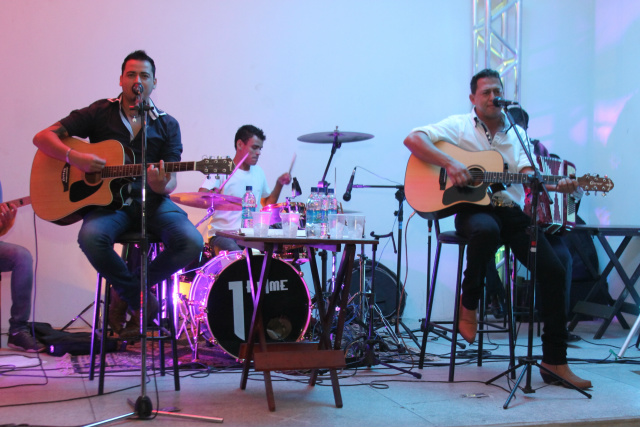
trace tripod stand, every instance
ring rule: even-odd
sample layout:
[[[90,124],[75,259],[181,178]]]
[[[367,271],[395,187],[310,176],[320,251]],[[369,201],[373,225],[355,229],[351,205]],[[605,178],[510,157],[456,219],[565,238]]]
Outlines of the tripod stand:
[[[533,174],[530,178],[530,184],[532,197],[531,218],[531,224],[528,230],[530,237],[528,267],[531,273],[529,284],[529,312],[528,335],[527,356],[519,359],[519,363],[511,368],[486,382],[486,384],[490,384],[501,377],[510,374],[523,366],[523,370],[514,384],[510,394],[503,406],[504,410],[508,408],[509,404],[520,384],[526,375],[526,382],[522,391],[527,394],[536,392],[531,386],[531,368],[536,366],[552,378],[590,398],[592,396],[575,385],[538,363],[533,356],[534,317],[535,303],[534,295],[537,272],[538,225],[537,216],[539,197],[540,192],[547,191],[544,185],[544,178],[536,167],[532,155],[516,127],[514,121],[505,104],[504,108],[505,114],[519,141],[526,155],[533,170]]]
[[[402,255],[402,244],[403,240],[402,236],[403,226],[403,209],[405,198],[404,185],[367,185],[355,184],[352,188],[392,188],[397,189],[395,197],[398,202],[398,209],[394,214],[398,220],[397,239],[398,243],[396,248],[392,232],[385,235],[375,235],[372,231],[371,236],[377,239],[387,237],[391,237],[394,245],[394,251],[397,255],[396,270],[397,288],[395,305],[396,309],[396,315],[395,332],[397,336],[400,332],[398,327],[402,326],[411,339],[418,345],[418,339],[411,330],[406,326],[402,320],[402,306],[403,290],[400,284]]]
[[[375,249],[372,256],[372,273],[369,292],[365,292],[365,258],[363,252],[360,256],[360,294],[364,293],[368,304],[365,323],[367,328],[367,335],[364,339],[364,354],[362,358],[363,363],[368,367],[376,365],[381,365],[409,374],[418,379],[421,379],[422,375],[381,361],[375,353],[375,346],[385,344],[383,340],[376,337],[374,325],[376,313],[377,313],[391,332],[393,332],[375,301]],[[364,304],[360,304],[363,310],[363,318],[364,316]]]

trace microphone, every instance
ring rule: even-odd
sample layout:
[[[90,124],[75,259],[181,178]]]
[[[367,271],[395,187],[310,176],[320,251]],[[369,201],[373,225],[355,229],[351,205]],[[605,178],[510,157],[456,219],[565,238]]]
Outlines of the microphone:
[[[347,187],[346,191],[343,196],[343,200],[346,201],[350,201],[351,197],[351,193],[353,186],[354,178],[356,170],[357,167],[354,167],[352,174]]]
[[[141,96],[144,91],[144,88],[142,84],[138,82],[134,84],[132,88],[132,92],[137,96]]]
[[[512,101],[506,100],[500,97],[497,97],[493,99],[493,105],[497,107],[502,107],[512,105],[519,105],[519,103],[515,101]]]

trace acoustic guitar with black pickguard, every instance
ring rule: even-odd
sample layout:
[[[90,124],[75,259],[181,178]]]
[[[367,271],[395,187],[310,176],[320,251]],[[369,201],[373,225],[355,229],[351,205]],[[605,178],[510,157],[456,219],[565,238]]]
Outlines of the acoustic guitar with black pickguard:
[[[68,163],[53,158],[38,150],[33,161],[30,182],[30,196],[34,211],[42,219],[61,225],[68,225],[79,221],[89,209],[99,206],[119,209],[126,200],[124,188],[135,177],[142,176],[142,164],[128,163],[134,159],[133,152],[116,140],[108,140],[91,144],[77,138],[69,137],[62,140],[65,145],[78,152],[94,154],[106,160],[106,165],[100,172],[86,173]],[[229,158],[207,158],[196,162],[164,162],[164,168],[167,173],[190,171],[199,171],[205,174],[230,174],[233,169],[233,161]]]
[[[437,148],[467,166],[474,182],[466,187],[458,187],[453,185],[444,168],[424,162],[412,154],[409,159],[405,175],[405,193],[407,201],[413,209],[419,212],[428,213],[437,213],[441,216],[445,216],[455,213],[462,203],[481,205],[490,205],[491,199],[487,190],[490,185],[496,183],[527,183],[531,179],[528,174],[504,172],[504,161],[502,156],[499,152],[491,150],[483,151],[468,151],[445,141],[439,141],[434,143]],[[587,174],[575,179],[585,191],[608,192],[615,186],[610,178]],[[544,182],[550,184],[556,184],[567,176],[553,175],[543,175]]]

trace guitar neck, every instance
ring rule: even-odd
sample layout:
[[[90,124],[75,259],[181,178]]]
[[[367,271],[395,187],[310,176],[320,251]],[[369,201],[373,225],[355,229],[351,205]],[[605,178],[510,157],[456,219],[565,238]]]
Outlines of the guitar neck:
[[[21,198],[3,202],[7,207],[11,204],[14,204],[17,208],[22,207],[31,204],[31,198],[30,196],[26,196]]]
[[[523,184],[531,181],[531,175],[520,173],[496,172],[482,172],[480,177],[476,176],[476,172],[472,170],[471,174],[473,178],[480,178],[484,182],[512,184],[511,183]],[[565,176],[553,175],[541,175],[543,181],[548,184],[557,184],[562,179],[566,178]]]
[[[101,174],[103,178],[121,178],[138,176],[142,176],[142,164],[123,164],[125,165],[109,166],[105,167],[102,171]],[[164,168],[167,173],[181,172],[186,171],[193,171],[197,170],[197,162],[164,162]],[[159,163],[149,163],[148,166],[153,165],[159,168]]]

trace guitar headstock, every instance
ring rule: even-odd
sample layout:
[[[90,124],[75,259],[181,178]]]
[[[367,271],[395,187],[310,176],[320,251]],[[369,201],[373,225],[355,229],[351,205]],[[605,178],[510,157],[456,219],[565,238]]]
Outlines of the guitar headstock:
[[[614,184],[612,180],[606,176],[602,177],[598,175],[586,174],[581,177],[577,178],[579,184],[587,194],[591,191],[606,193],[612,190],[614,186]]]
[[[217,158],[209,157],[197,162],[196,161],[196,165],[195,170],[199,171],[206,175],[213,174],[225,174],[227,175],[232,173],[234,166],[233,160],[229,157],[224,158],[218,157]]]

